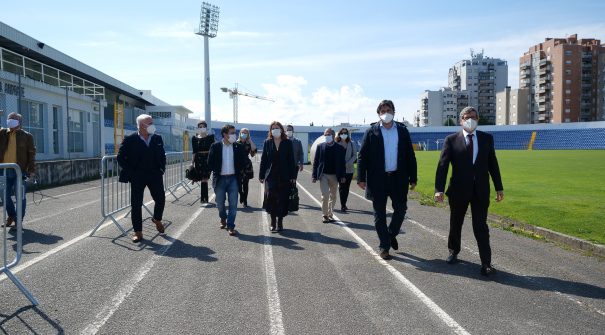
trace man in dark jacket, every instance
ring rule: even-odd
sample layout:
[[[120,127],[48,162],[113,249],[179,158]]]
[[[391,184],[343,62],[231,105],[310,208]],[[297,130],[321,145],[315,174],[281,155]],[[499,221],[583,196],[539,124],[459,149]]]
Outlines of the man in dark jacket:
[[[33,178],[35,171],[35,159],[36,149],[33,136],[28,132],[21,129],[22,117],[20,114],[13,112],[8,115],[7,122],[7,128],[0,129],[0,163],[14,163],[18,164],[22,172],[22,177],[24,181],[26,177]],[[7,214],[7,219],[5,225],[9,228],[16,220],[16,209],[11,196],[15,194],[16,178],[15,170],[11,169],[6,169],[6,184],[7,194],[5,207]],[[26,183],[22,182],[23,188],[21,209],[21,218],[25,217],[26,201],[25,195],[26,191]]]
[[[235,225],[235,220],[237,211],[238,197],[238,193],[241,174],[246,164],[247,154],[243,146],[237,142],[235,126],[227,124],[222,127],[221,132],[221,140],[212,144],[209,151],[208,164],[212,172],[212,183],[216,197],[216,202],[219,213],[221,230],[226,228],[230,236],[236,236]],[[225,203],[226,198],[228,201],[229,209],[227,214]]]
[[[323,223],[333,222],[333,209],[335,205],[338,188],[338,182],[345,182],[345,150],[342,146],[337,144],[334,139],[335,133],[333,129],[327,128],[324,133],[325,141],[317,146],[313,162],[312,181],[315,184],[319,179],[322,196],[322,201]]]
[[[389,249],[399,250],[397,238],[407,210],[407,201],[408,187],[413,190],[417,182],[417,166],[410,135],[404,124],[393,121],[395,110],[393,102],[389,100],[382,100],[377,109],[377,113],[381,120],[367,129],[364,135],[358,157],[357,176],[358,185],[366,191],[366,198],[373,201],[375,227],[380,241],[379,248],[379,256],[384,259],[390,259]],[[387,228],[386,219],[386,206],[388,197],[392,199],[393,213],[390,223]]]
[[[450,209],[450,229],[448,241],[449,255],[446,262],[452,264],[457,262],[457,256],[461,249],[461,231],[467,209],[470,203],[472,215],[472,222],[474,234],[477,241],[480,257],[482,263],[481,274],[487,276],[496,272],[491,263],[491,250],[489,240],[489,229],[486,222],[490,200],[490,188],[489,179],[491,175],[497,194],[496,201],[502,201],[504,197],[502,182],[495,151],[493,138],[490,134],[476,130],[478,122],[478,115],[476,110],[469,106],[462,110],[460,114],[460,122],[462,130],[445,138],[436,174],[435,185],[435,197],[437,201],[442,202],[444,197],[444,193],[449,166],[452,165],[452,175],[446,194],[448,198]]]
[[[136,243],[142,241],[142,207],[145,187],[149,188],[150,193],[155,203],[152,221],[156,226],[157,231],[163,234],[165,229],[162,223],[162,219],[165,203],[165,192],[162,178],[166,168],[166,157],[162,137],[155,133],[152,116],[145,114],[141,114],[137,118],[138,131],[125,137],[120,146],[117,157],[118,162],[121,168],[120,177],[120,182],[130,182],[131,188],[131,217],[134,233],[131,240]]]

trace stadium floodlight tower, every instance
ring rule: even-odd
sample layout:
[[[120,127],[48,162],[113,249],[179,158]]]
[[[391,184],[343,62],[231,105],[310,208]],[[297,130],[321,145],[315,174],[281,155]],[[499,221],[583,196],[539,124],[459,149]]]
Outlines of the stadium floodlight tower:
[[[209,62],[209,38],[213,38],[217,36],[219,16],[219,7],[206,2],[203,2],[201,6],[199,29],[195,33],[204,37],[204,64],[205,78],[204,82],[205,96],[205,120],[207,123],[208,128],[212,128],[211,121],[210,98],[210,85]]]

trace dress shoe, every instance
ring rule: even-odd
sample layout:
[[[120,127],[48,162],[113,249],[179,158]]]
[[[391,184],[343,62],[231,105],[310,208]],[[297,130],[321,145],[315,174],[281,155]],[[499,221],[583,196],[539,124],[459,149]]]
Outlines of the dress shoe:
[[[138,243],[142,241],[143,239],[142,232],[134,232],[134,233],[131,238],[132,242],[134,243]]]
[[[344,207],[341,207],[341,212],[343,213],[347,213],[348,208],[346,206],[342,206]]]
[[[391,239],[391,248],[394,250],[398,250],[398,242],[395,236],[392,236]]]
[[[446,261],[447,264],[453,264],[458,262],[457,254],[451,253],[450,254],[447,258]]]
[[[220,229],[225,229],[227,224],[225,219],[221,219],[220,224]]]
[[[6,223],[1,226],[4,227],[10,227],[15,223],[15,219],[13,217],[9,216],[8,216],[6,220]]]
[[[228,234],[231,236],[235,236],[237,234],[235,230],[236,229],[227,229]]]
[[[331,221],[331,219],[327,216],[323,216],[322,218],[322,222],[325,223],[330,223]]]
[[[152,221],[156,226],[157,231],[162,234],[165,232],[165,228],[161,221],[161,220],[152,219]]]
[[[497,271],[496,270],[492,265],[482,265],[481,271],[481,275],[486,276],[488,276],[496,274]]]
[[[380,257],[384,260],[388,260],[392,259],[392,258],[388,251],[381,251],[379,254]]]
[[[276,227],[275,225],[270,225],[270,231],[273,233],[277,232]]]
[[[283,231],[283,224],[282,222],[278,222],[277,226],[277,230],[278,232]]]

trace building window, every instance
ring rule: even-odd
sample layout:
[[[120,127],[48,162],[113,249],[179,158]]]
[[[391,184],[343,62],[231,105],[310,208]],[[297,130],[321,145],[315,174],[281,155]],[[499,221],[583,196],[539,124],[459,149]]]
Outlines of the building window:
[[[570,85],[572,81],[568,79],[564,82],[568,85]]]
[[[75,153],[80,153],[84,152],[84,123],[83,112],[78,110],[70,109],[68,115],[68,151]]]
[[[570,104],[570,99],[565,99],[565,104],[568,105]]]
[[[44,113],[43,104],[41,103],[29,101],[22,101],[21,108],[21,114],[23,118],[23,129],[31,133],[34,138],[34,142],[38,153],[45,153],[44,142]]]
[[[571,94],[571,90],[570,89],[566,89],[565,92],[566,95],[570,95]]]
[[[566,75],[571,75],[571,70],[570,69],[566,69],[565,72]]]
[[[572,121],[568,118],[565,118],[565,121],[563,122],[568,123]]]
[[[565,113],[570,113],[570,109],[568,108],[566,108],[565,111]]]
[[[565,50],[565,56],[571,56],[572,54],[572,50]]]
[[[566,59],[565,64],[572,64],[572,61],[571,60],[567,60]]]

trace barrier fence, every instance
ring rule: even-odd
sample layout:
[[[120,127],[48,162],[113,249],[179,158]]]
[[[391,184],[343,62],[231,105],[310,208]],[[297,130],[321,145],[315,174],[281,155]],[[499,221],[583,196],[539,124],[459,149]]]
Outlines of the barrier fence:
[[[109,219],[125,236],[127,232],[118,222],[115,216],[118,212],[131,208],[131,189],[129,183],[123,183],[119,182],[119,174],[121,170],[117,161],[117,155],[109,155],[103,157],[100,164],[101,186],[101,211],[102,219],[96,226],[90,234],[92,237],[100,227]],[[185,170],[190,164],[192,155],[191,152],[171,152],[166,154],[166,169],[164,173],[164,191],[170,193],[177,201],[179,198],[175,193],[180,186],[189,194],[195,187],[188,185],[188,181],[185,177]],[[143,208],[151,215],[153,215],[152,211],[143,203]]]
[[[0,166],[0,186],[4,207],[6,207],[7,197],[12,197],[12,187],[8,190],[7,185],[12,176],[8,176],[8,171],[14,171],[15,176],[14,185],[16,214],[15,221],[15,227],[6,227],[7,217],[6,208],[3,211],[3,232],[2,236],[3,242],[3,262],[0,270],[0,274],[5,274],[29,300],[35,306],[39,305],[37,301],[34,297],[10,270],[20,262],[22,255],[22,200],[25,196],[23,186],[22,172],[19,166],[14,163],[2,163]],[[8,261],[9,256],[8,245],[9,243],[7,230],[15,231],[16,242],[15,249],[15,255],[12,261]]]

